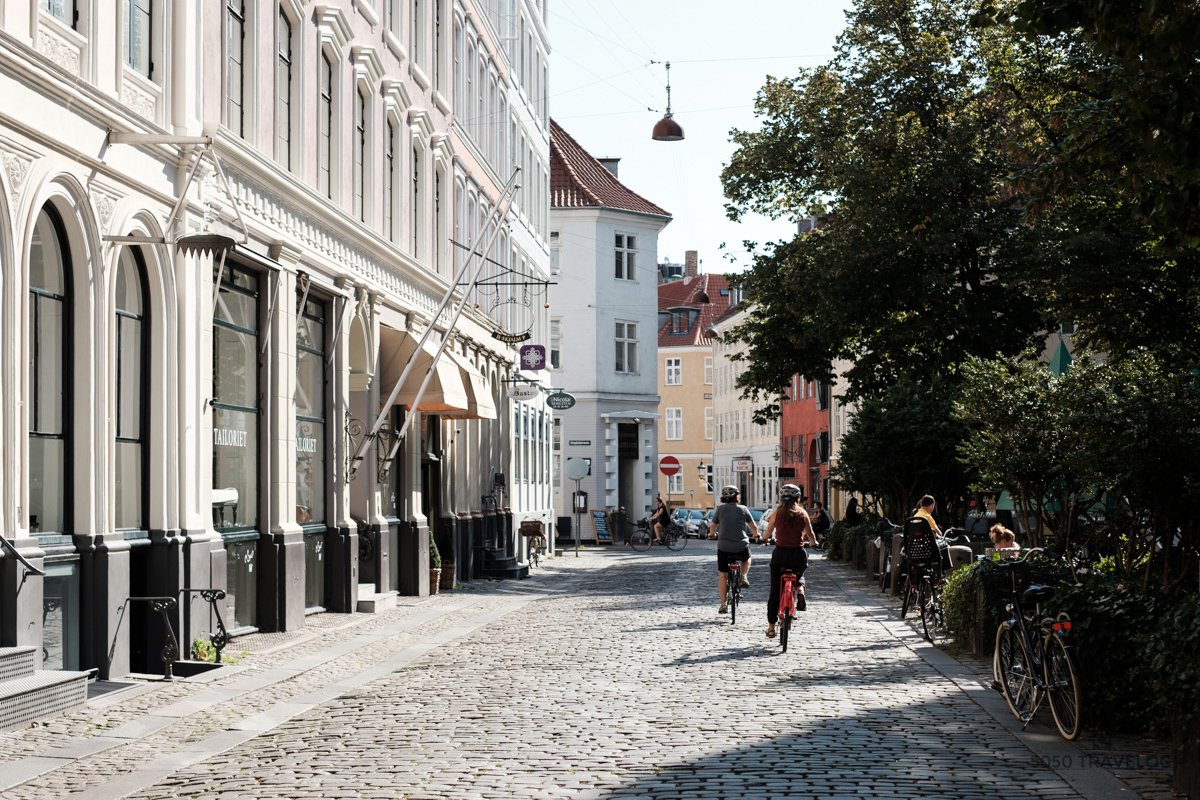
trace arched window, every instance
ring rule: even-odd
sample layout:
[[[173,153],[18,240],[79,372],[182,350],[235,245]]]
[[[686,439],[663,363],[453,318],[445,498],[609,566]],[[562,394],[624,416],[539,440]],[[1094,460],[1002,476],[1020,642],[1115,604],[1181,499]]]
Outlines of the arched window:
[[[148,517],[146,482],[146,419],[149,406],[147,392],[147,333],[145,268],[140,248],[125,248],[121,254],[118,265],[115,302],[116,313],[115,416],[115,528],[121,529],[146,530]]]
[[[69,392],[66,377],[70,342],[69,290],[66,267],[68,249],[61,219],[51,206],[46,206],[37,218],[30,250],[30,289],[28,367],[29,479],[29,522],[32,532],[65,532],[70,525],[65,515],[68,474],[66,460],[69,449]]]

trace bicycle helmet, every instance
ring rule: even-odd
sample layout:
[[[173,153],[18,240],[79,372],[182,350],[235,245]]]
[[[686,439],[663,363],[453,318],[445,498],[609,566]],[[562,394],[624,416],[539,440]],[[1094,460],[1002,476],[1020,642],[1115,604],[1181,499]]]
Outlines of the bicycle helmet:
[[[730,485],[722,488],[720,498],[721,502],[726,503],[736,502],[740,493],[738,487]]]
[[[781,500],[785,502],[793,502],[797,501],[802,497],[802,493],[799,487],[793,484],[785,484],[781,489],[780,494]]]

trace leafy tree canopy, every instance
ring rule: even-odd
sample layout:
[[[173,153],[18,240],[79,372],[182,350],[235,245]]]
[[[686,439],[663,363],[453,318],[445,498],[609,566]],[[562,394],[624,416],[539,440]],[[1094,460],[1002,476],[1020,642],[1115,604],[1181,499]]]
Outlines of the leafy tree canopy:
[[[754,399],[770,401],[794,373],[828,380],[835,359],[848,361],[848,396],[861,397],[894,384],[901,376],[950,370],[970,353],[1015,353],[1031,344],[1043,323],[1020,278],[1040,259],[1037,237],[1023,221],[1023,209],[1005,185],[1014,168],[1005,144],[1013,129],[1004,102],[987,89],[987,66],[968,4],[909,0],[859,0],[829,64],[790,79],[769,79],[756,100],[761,130],[732,132],[737,149],[723,176],[730,216],[736,219],[749,210],[781,217],[818,216],[818,229],[763,253],[740,279],[753,312],[733,335],[750,344],[740,384]]]

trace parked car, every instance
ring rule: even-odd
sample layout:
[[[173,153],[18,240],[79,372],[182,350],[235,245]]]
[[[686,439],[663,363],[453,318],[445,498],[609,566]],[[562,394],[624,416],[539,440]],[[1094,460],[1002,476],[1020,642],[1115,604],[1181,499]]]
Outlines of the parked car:
[[[758,532],[761,538],[764,536],[774,510],[774,508],[771,508],[762,513],[757,522],[758,526]]]
[[[767,515],[770,509],[762,508],[752,508],[748,508],[760,534],[765,528],[766,522],[770,520]]]
[[[682,508],[676,510],[673,515],[675,520],[684,526],[688,536],[697,537],[705,535],[705,533],[701,531],[701,527],[704,523],[704,511],[700,509],[690,508]]]

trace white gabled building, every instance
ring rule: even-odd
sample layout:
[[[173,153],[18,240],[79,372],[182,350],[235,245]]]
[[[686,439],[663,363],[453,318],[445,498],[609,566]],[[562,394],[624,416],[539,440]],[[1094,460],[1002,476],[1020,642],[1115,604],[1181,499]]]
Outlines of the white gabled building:
[[[618,179],[616,159],[597,160],[552,120],[551,124],[551,223],[552,277],[557,283],[551,291],[551,377],[555,386],[577,397],[577,405],[556,415],[554,430],[554,505],[560,518],[570,516],[575,482],[567,480],[563,466],[569,458],[591,459],[591,473],[578,484],[588,495],[588,510],[625,510],[633,519],[647,513],[657,487],[658,396],[657,353],[657,242],[659,232],[672,220],[669,213],[629,189]],[[581,540],[594,538],[591,519],[583,515]]]

